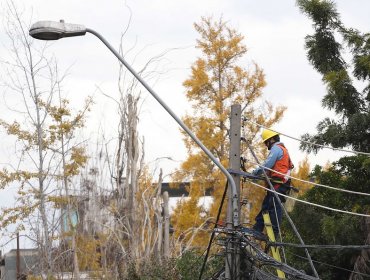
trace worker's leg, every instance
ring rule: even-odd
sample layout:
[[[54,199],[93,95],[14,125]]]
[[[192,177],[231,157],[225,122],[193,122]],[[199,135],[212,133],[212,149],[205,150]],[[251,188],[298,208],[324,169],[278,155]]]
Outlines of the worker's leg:
[[[269,209],[269,213],[271,222],[275,236],[276,238],[279,234],[279,228],[281,227],[282,215],[282,210],[280,205],[275,197],[271,197],[270,202]]]
[[[270,193],[267,193],[262,203],[261,209],[255,219],[256,222],[254,226],[253,227],[254,230],[261,232],[263,232],[264,226],[264,222],[262,213],[269,210],[270,201],[271,197]]]
[[[276,238],[279,231],[280,226],[281,228],[282,216],[282,208],[279,203],[278,201],[272,193],[273,199],[271,199],[271,203],[269,206],[269,213],[275,236]],[[288,186],[285,184],[281,184],[280,186],[276,185],[274,186],[278,194],[282,194],[286,195],[288,190]],[[287,198],[283,196],[279,196],[279,199],[281,203],[285,203],[286,199]]]

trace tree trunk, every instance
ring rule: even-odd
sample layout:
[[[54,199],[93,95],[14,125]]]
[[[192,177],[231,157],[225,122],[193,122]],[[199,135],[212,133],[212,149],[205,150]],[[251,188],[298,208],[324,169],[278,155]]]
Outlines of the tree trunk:
[[[349,279],[350,280],[360,280],[367,279],[367,276],[366,278],[360,274],[355,274],[357,273],[361,273],[369,275],[370,273],[370,249],[362,249],[360,255],[357,257],[356,261],[354,265],[353,271]],[[368,245],[370,244],[370,217],[365,217],[364,220],[365,226],[365,230],[367,234],[367,236],[365,244]]]

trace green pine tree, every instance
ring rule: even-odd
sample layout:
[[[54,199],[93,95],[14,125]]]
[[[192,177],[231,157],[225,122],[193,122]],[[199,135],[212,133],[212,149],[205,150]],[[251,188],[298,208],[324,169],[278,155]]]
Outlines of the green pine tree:
[[[319,144],[331,146],[335,148],[348,148],[366,153],[370,153],[370,35],[344,25],[334,3],[326,0],[296,0],[300,10],[313,21],[314,34],[306,36],[305,46],[307,50],[308,59],[313,66],[322,76],[323,81],[328,90],[322,100],[323,107],[335,112],[337,118],[326,118],[317,125],[317,133],[314,135],[304,134],[301,139]],[[301,204],[297,204],[292,214],[292,219],[297,222],[297,226],[307,244],[340,244],[344,245],[370,243],[369,219],[362,218],[311,207]],[[327,169],[317,166],[312,175],[316,176],[316,182],[340,188],[361,192],[369,192],[370,180],[370,156],[362,154],[351,156],[346,156],[335,162]],[[312,258],[322,263],[316,263],[316,267],[321,279],[362,279],[362,274],[370,274],[369,251],[342,250],[341,252],[325,250],[316,250],[311,253]],[[316,203],[353,212],[370,213],[370,197],[351,194],[315,187],[305,194],[304,199]],[[304,269],[308,269],[308,262],[296,256],[304,254],[298,250],[288,250],[288,257],[290,262]],[[302,142],[301,149],[311,152],[317,152],[319,148]],[[286,236],[293,239],[292,234],[287,230]],[[325,264],[332,265],[346,269],[342,270]],[[352,57],[346,60],[348,54]]]

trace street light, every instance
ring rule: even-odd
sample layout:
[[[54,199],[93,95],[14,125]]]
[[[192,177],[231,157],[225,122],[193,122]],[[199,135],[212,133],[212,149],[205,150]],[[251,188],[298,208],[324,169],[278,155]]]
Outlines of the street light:
[[[233,226],[239,226],[238,198],[236,185],[232,176],[225,168],[203,144],[181,120],[153,90],[137,73],[124,59],[105,39],[104,37],[97,32],[82,25],[76,24],[65,23],[63,19],[59,22],[51,21],[39,21],[33,24],[29,31],[29,35],[36,39],[45,40],[57,40],[65,37],[84,36],[87,32],[92,34],[99,38],[111,51],[118,59],[151,94],[173,118],[180,126],[197,144],[215,164],[226,176],[231,187],[232,194],[233,222]]]
[[[71,24],[65,23],[62,19],[60,22],[48,21],[41,21],[34,23],[30,29],[29,34],[34,38],[42,40],[57,40],[66,37],[81,36],[85,35],[87,30],[86,30],[85,26],[76,24]]]

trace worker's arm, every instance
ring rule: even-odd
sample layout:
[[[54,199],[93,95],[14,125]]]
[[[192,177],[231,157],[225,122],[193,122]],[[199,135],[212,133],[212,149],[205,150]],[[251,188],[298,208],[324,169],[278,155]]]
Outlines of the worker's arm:
[[[281,148],[277,145],[273,145],[267,158],[263,164],[261,165],[264,167],[271,169],[275,164],[275,163],[277,160],[282,158],[283,154],[283,152]],[[254,175],[258,175],[262,174],[262,167],[258,167],[251,173]]]

